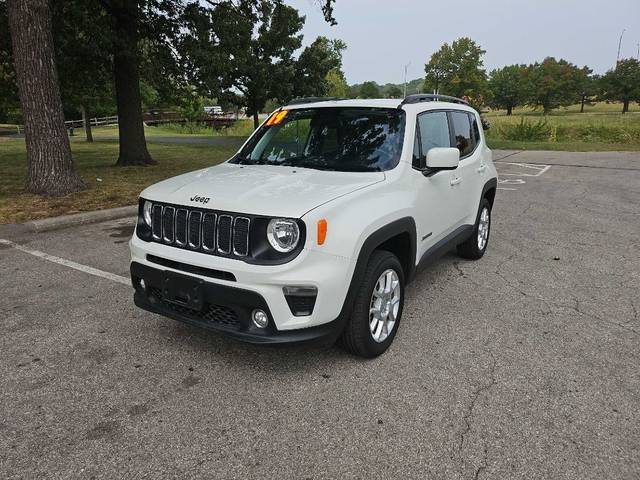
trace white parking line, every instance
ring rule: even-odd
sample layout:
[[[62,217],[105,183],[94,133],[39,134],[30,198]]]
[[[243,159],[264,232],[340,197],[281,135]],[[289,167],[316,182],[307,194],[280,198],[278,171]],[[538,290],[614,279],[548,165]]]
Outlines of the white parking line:
[[[8,240],[0,239],[0,244],[5,245],[34,256],[55,263],[83,272],[92,275],[106,279],[126,285],[131,287],[131,282],[128,278],[87,266],[68,260],[58,257],[20,245]]]
[[[525,177],[539,177],[548,171],[551,167],[551,165],[539,164],[533,164],[499,161],[501,162],[496,162],[496,168],[498,168],[499,178],[498,182],[499,184],[498,190],[518,191],[518,188],[511,188],[514,186],[526,184]],[[518,173],[508,173],[500,172],[499,165],[518,167],[522,170]],[[519,178],[508,178],[510,177],[521,177]],[[532,171],[532,173],[527,173],[527,171]]]
[[[550,169],[552,165],[542,165],[521,163],[503,162],[499,162],[504,164],[511,165],[531,169],[536,171],[536,174],[524,173],[504,173],[500,175],[516,176],[529,177],[536,177],[540,176]]]

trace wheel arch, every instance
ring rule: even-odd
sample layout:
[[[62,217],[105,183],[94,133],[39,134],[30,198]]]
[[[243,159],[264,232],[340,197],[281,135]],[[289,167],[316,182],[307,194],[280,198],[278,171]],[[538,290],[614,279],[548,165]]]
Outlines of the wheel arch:
[[[364,241],[359,251],[349,287],[339,318],[344,322],[349,317],[357,291],[363,279],[368,261],[374,251],[381,249],[389,251],[397,255],[404,269],[405,284],[409,283],[415,275],[416,241],[416,224],[413,217],[403,217],[388,224],[371,233]],[[408,246],[408,252],[401,252]]]
[[[497,178],[493,178],[488,180],[483,187],[482,193],[480,197],[480,201],[486,198],[489,202],[492,209],[493,207],[497,189]]]

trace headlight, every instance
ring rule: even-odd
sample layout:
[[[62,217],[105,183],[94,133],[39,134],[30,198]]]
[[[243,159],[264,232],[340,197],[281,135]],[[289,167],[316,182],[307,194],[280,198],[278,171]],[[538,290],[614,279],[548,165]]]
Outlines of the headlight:
[[[268,223],[267,230],[267,237],[270,244],[277,252],[288,253],[295,249],[300,239],[300,232],[296,221],[288,219],[273,219]]]
[[[145,201],[143,207],[143,219],[146,224],[150,227],[152,226],[152,220],[151,216],[152,212],[152,203],[149,201]]]

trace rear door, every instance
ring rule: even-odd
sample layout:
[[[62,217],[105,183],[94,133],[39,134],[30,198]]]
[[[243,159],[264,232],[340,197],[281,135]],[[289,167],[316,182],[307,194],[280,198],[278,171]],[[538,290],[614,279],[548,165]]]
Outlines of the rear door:
[[[452,145],[458,148],[460,152],[460,162],[458,168],[454,171],[457,177],[452,181],[455,185],[454,199],[456,214],[456,227],[465,224],[474,224],[480,194],[478,189],[481,165],[481,152],[479,148],[480,136],[475,114],[461,110],[453,110],[448,113],[452,132]]]

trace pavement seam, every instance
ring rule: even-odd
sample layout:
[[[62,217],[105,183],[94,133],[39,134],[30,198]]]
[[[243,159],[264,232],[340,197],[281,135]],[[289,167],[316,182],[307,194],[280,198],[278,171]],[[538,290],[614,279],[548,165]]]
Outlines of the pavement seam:
[[[544,163],[527,161],[526,164],[532,165],[549,166],[571,167],[582,168],[601,169],[608,170],[631,171],[639,171],[640,173],[640,168],[624,167],[615,167],[592,165],[576,164],[548,163]],[[493,160],[494,163],[511,163],[502,161],[502,160],[511,156],[512,155],[508,155],[508,156]]]
[[[495,162],[511,157],[519,154],[523,152],[521,151],[517,151],[504,156],[493,160]]]

